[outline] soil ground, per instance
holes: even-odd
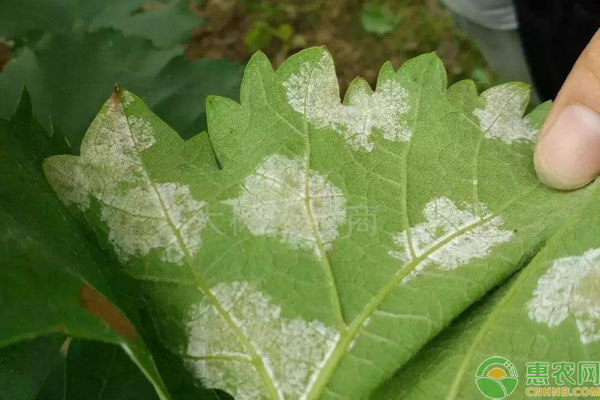
[[[196,29],[186,51],[188,59],[224,57],[233,60],[246,61],[259,47],[277,65],[290,55],[305,47],[325,44],[333,55],[343,90],[353,78],[360,75],[373,84],[381,65],[389,59],[396,69],[406,60],[423,53],[434,51],[442,58],[448,70],[450,83],[465,78],[474,78],[480,86],[487,86],[493,78],[475,44],[463,33],[455,28],[447,11],[435,0],[395,0],[371,2],[352,0],[211,0],[196,4],[196,11],[209,22]],[[381,36],[366,32],[361,23],[361,15],[369,4],[375,4],[395,19],[395,27],[391,33]]]

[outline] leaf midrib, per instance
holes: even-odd
[[[305,139],[305,168],[304,191],[304,204],[305,212],[313,234],[319,255],[319,259],[327,279],[327,288],[334,314],[334,318],[336,327],[340,332],[340,336],[346,333],[348,329],[342,310],[337,286],[326,250],[322,242],[321,236],[312,211],[312,207],[310,195],[310,177],[311,143],[307,117],[307,105],[309,98],[309,90],[311,86],[316,68],[312,68],[306,89],[304,102],[303,125],[303,135]]]
[[[229,314],[222,306],[203,279],[196,272],[192,265],[192,256],[179,231],[176,227],[170,215],[162,197],[155,184],[151,179],[147,171],[147,167],[143,158],[138,144],[131,130],[119,95],[118,97],[118,105],[123,117],[126,121],[129,135],[135,146],[140,162],[142,171],[145,177],[156,196],[160,204],[162,211],[169,226],[177,240],[179,246],[184,253],[185,263],[194,279],[196,286],[204,295],[230,327],[252,359],[252,363],[264,384],[271,398],[276,399],[280,399],[281,397],[274,384],[274,378],[269,373],[262,358],[254,347],[250,340]]]

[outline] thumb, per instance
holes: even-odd
[[[562,87],[550,112],[539,134],[534,153],[534,163],[537,174],[542,182],[554,188],[565,190],[575,189],[586,185],[600,174],[600,31],[599,29],[579,58]]]

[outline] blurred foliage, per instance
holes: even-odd
[[[475,82],[477,86],[482,87],[491,87],[494,83],[494,78],[488,71],[481,67],[476,67],[471,73],[471,79]]]
[[[280,40],[283,45],[288,44],[294,33],[291,25],[284,23],[274,27],[263,21],[255,21],[250,29],[244,37],[244,41],[250,53],[253,53],[265,47],[269,47],[274,39]]]
[[[26,342],[21,342],[0,348],[0,386],[3,390],[0,394],[0,399],[21,400],[34,399],[53,369],[62,362],[63,354],[59,351],[65,339],[59,335],[49,335],[36,338]],[[148,381],[144,384],[150,385]]]
[[[131,0],[70,0],[58,1],[36,0],[6,0],[0,3],[0,33],[11,46],[10,59],[0,74],[0,117],[7,117],[13,114],[23,86],[27,87],[33,98],[35,116],[49,129],[52,122],[69,140],[75,150],[96,112],[117,84],[136,92],[162,118],[185,138],[206,129],[205,96],[211,93],[237,99],[243,68],[243,63],[221,60],[206,60],[190,61],[183,58],[185,41],[191,36],[191,27],[203,24],[202,19],[193,13],[188,0],[163,1]],[[45,21],[46,14],[54,16],[55,20]],[[0,49],[0,57],[7,54]]]
[[[21,49],[16,59],[7,64],[0,76],[0,116],[11,115],[23,85],[27,86],[34,102],[34,114],[49,129],[50,118],[76,148],[97,110],[109,95],[116,83],[139,94],[155,112],[186,138],[206,128],[204,101],[207,94],[217,94],[238,97],[243,65],[223,60],[210,60],[186,61],[181,55],[183,48],[156,49],[150,41],[136,37],[127,37],[113,29],[103,29],[92,33],[77,29],[69,33],[47,36],[33,48],[25,47]]]
[[[133,363],[122,349],[116,346],[99,342],[83,341],[74,338],[64,344],[69,351],[48,377],[37,396],[35,400],[78,399],[91,398],[90,394],[97,394],[98,398],[114,400],[160,400],[152,386],[137,366]]]
[[[367,3],[364,7],[361,16],[361,22],[363,29],[367,32],[382,36],[392,33],[396,27],[397,23],[399,22],[397,17],[387,8],[381,4],[377,3]]]
[[[448,69],[450,82],[467,78],[488,76],[492,82],[493,75],[475,45],[465,34],[454,27],[449,14],[436,0],[371,0],[367,2],[358,0],[209,0],[204,3],[194,5],[197,11],[208,23],[195,29],[193,38],[189,43],[186,51],[187,57],[223,57],[234,60],[246,61],[252,53],[259,49],[265,52],[276,65],[292,54],[303,48],[316,45],[326,45],[336,61],[343,90],[356,75],[361,75],[374,85],[379,68],[385,61],[390,60],[396,68],[408,59],[423,53],[435,51],[443,60]],[[483,79],[477,79],[479,89],[488,87]]]
[[[189,12],[189,0],[158,1],[138,0],[4,0],[0,2],[0,37],[26,41],[35,40],[48,33],[69,33],[77,25],[83,25],[90,33],[102,28],[116,28],[128,36],[135,36],[150,39],[158,47],[178,45],[188,39],[191,28],[201,22],[198,17]]]

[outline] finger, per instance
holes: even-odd
[[[535,149],[534,160],[535,169],[541,181],[554,188],[565,190],[575,189],[584,186],[600,175],[600,29],[594,36],[576,63],[562,87],[550,112],[539,134]]]

